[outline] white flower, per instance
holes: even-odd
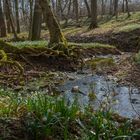
[[[43,122],[46,122],[47,121],[47,117],[45,115],[42,119]]]

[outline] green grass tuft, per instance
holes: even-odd
[[[116,47],[108,44],[94,43],[69,43],[72,45],[81,46],[81,48],[116,48]]]
[[[120,32],[130,32],[137,29],[140,29],[140,24],[136,23],[132,23],[134,24],[130,24],[125,26],[120,27],[116,30],[115,31],[114,29],[115,33]]]
[[[79,139],[83,140],[92,139],[112,139],[119,136],[126,136],[132,138],[134,133],[131,128],[131,121],[127,121],[120,125],[116,122],[112,120],[112,113],[109,111],[105,112],[100,110],[93,112],[90,106],[89,106],[82,110],[80,108],[76,101],[68,105],[68,104],[64,98],[60,96],[56,97],[52,97],[41,93],[42,92],[35,92],[27,96],[23,96],[19,93],[15,93],[11,91],[6,91],[2,89],[0,91],[0,118],[6,118],[7,116],[10,122],[10,118],[16,118],[20,119],[21,117],[24,125],[24,129],[27,136],[31,138],[36,140],[43,139],[55,138],[56,140],[63,139],[67,140],[70,139]],[[0,138],[4,138],[5,135],[3,133]],[[6,129],[4,132],[9,133],[9,128],[7,132]],[[10,130],[10,131],[14,131],[14,129]]]
[[[46,47],[48,43],[48,42],[43,40],[41,41],[26,41],[16,42],[12,42],[11,44],[16,47],[20,48],[29,47],[33,48],[33,47],[37,48],[40,47],[38,48],[42,47]]]

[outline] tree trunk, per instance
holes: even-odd
[[[1,0],[0,1],[0,37],[5,37],[6,35],[6,27],[4,18],[4,14],[3,13]]]
[[[67,13],[64,18],[65,20],[64,27],[67,27],[68,23],[68,21],[71,9],[72,0],[69,0]]]
[[[113,16],[116,16],[116,20],[118,17],[118,0],[114,0],[114,12]]]
[[[50,34],[50,39],[49,46],[53,45],[51,44],[56,44],[61,43],[65,45],[66,46],[67,46],[67,42],[61,31],[60,27],[56,19],[56,18],[53,13],[51,9],[50,4],[48,0],[40,0],[39,2],[44,16],[46,21],[47,26]]]
[[[19,7],[18,9],[19,4],[19,0],[15,0],[15,4],[16,16],[16,21],[17,29],[17,33],[20,33],[20,29],[19,16]]]
[[[14,36],[14,37],[17,41],[18,37],[15,29],[14,21],[13,23],[13,18],[12,11],[10,7],[10,1],[9,0],[5,0],[7,7],[7,11],[10,22],[10,26],[11,25]]]
[[[91,23],[89,27],[89,29],[93,29],[97,27],[97,0],[91,0]]]
[[[29,0],[30,14],[30,19],[29,23],[30,21],[29,26],[29,30],[28,39],[31,40],[32,36],[32,30],[33,18],[32,20],[33,16],[33,4],[34,0]]]
[[[105,1],[103,0],[100,2],[102,3],[101,6],[102,11],[101,12],[102,15],[105,15]]]
[[[129,18],[131,16],[129,11],[128,0],[125,0],[126,4],[126,11],[128,15]]]
[[[10,20],[8,15],[8,11],[6,2],[7,1],[3,0],[4,14],[5,12],[6,22],[7,32],[10,33],[11,33],[11,29]]]
[[[59,21],[62,17],[62,10],[61,12],[62,6],[61,8],[62,4],[61,6],[61,0],[56,0],[56,11],[58,19]]]
[[[88,13],[88,18],[92,17],[91,16],[91,13],[89,5],[87,0],[84,0],[85,5]]]
[[[34,11],[33,20],[32,29],[31,40],[39,40],[40,39],[41,29],[42,17],[42,13],[41,8],[39,4],[39,0],[35,0],[35,4]]]
[[[113,2],[114,1],[110,0],[110,6],[109,13],[112,17],[113,13],[113,9],[112,4],[113,6]]]
[[[73,4],[74,8],[73,6],[74,10],[75,17],[77,24],[79,21],[79,15],[78,4],[78,0],[73,0]]]
[[[22,0],[21,2],[22,10],[22,14],[24,20],[25,18],[25,0]]]
[[[123,0],[122,3],[122,11],[124,14],[125,10],[125,0]]]

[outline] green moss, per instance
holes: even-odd
[[[86,63],[86,64],[91,67],[92,70],[99,68],[97,67],[102,67],[103,68],[104,67],[113,66],[115,63],[113,59],[114,58],[95,58],[91,60],[88,60]]]
[[[6,53],[2,50],[0,50],[0,54],[2,58],[1,59],[0,61],[7,61],[7,57]]]
[[[48,44],[48,42],[43,40],[41,41],[27,41],[15,42],[11,42],[10,44],[18,48],[22,48],[26,47],[37,48],[46,47]]]
[[[68,43],[71,45],[80,46],[82,48],[116,48],[116,47],[108,44],[94,43]]]
[[[113,31],[116,33],[119,32],[128,32],[138,29],[140,29],[140,24],[136,23],[132,24],[131,24],[124,26],[120,27]]]

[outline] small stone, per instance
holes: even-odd
[[[79,91],[79,86],[74,86],[71,90],[71,92],[76,93],[80,92]]]
[[[71,81],[74,81],[76,79],[73,77],[69,77],[67,78]]]

